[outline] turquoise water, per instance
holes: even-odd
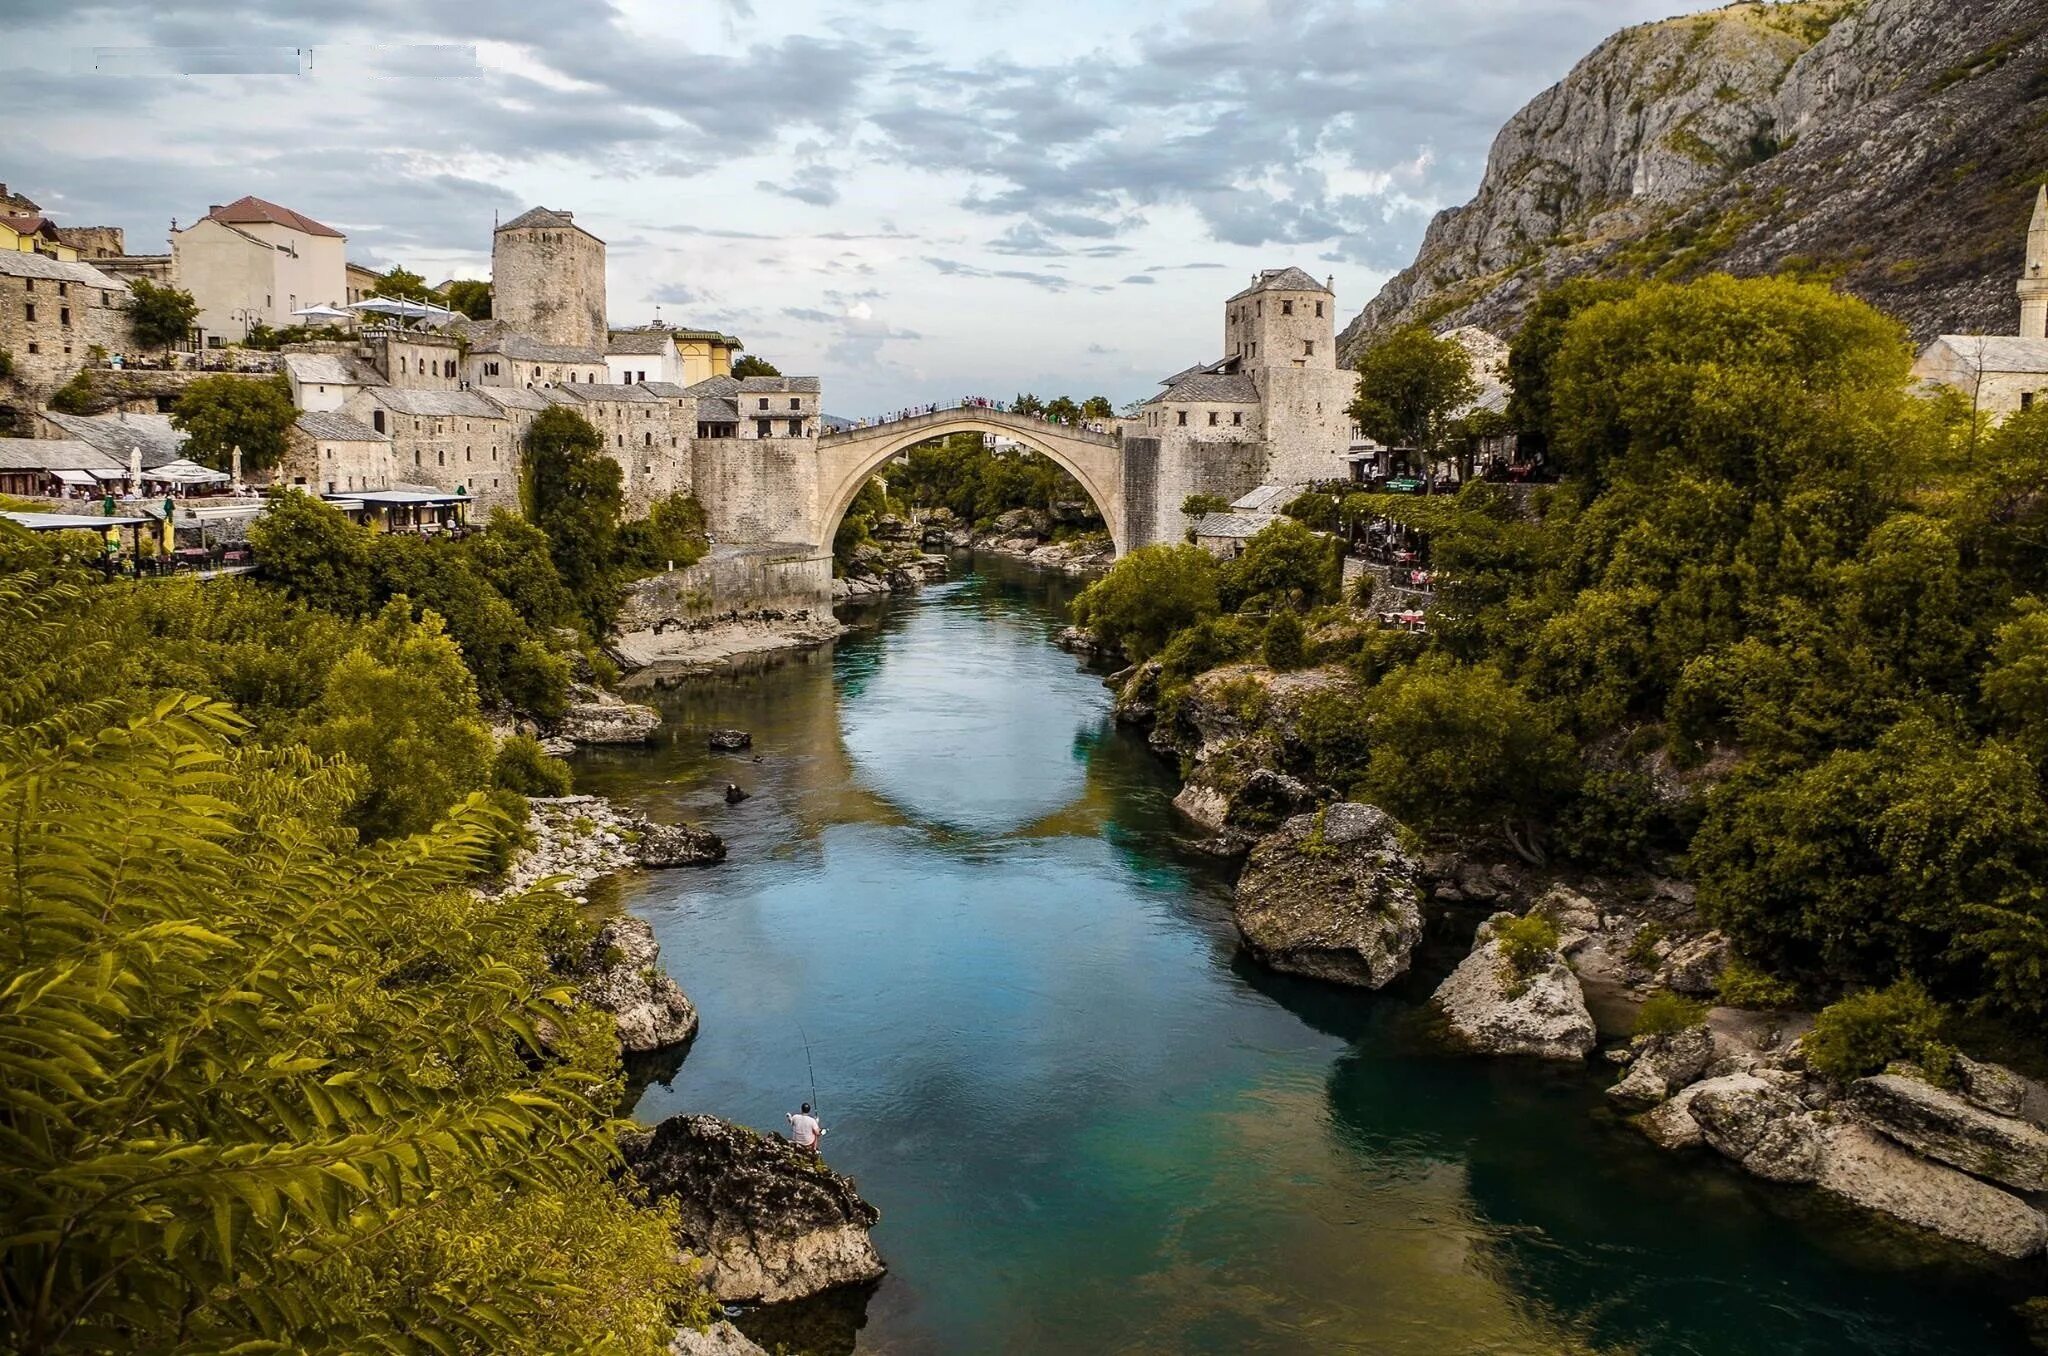
[[[986,559],[977,572],[864,615],[861,629],[826,651],[661,692],[669,723],[654,749],[584,754],[581,787],[718,830],[732,849],[723,867],[642,877],[626,901],[655,924],[667,965],[702,1011],[703,1031],[684,1059],[642,1069],[641,1119],[700,1110],[771,1130],[810,1093],[807,1039],[832,1162],[883,1212],[875,1238],[893,1269],[874,1289],[744,1320],[759,1336],[818,1351],[897,1353],[1627,1353],[1710,1356],[2025,1352],[2010,1305],[2028,1292],[2028,1276],[1927,1244],[1819,1198],[1657,1152],[1603,1110],[1598,1072],[1446,1057],[1430,1042],[1423,1001],[1469,940],[1472,916],[1438,918],[1412,977],[1377,996],[1287,980],[1247,963],[1228,922],[1229,870],[1188,850],[1170,809],[1171,769],[1111,723],[1101,682],[1049,643],[1073,584]],[[754,732],[752,755],[709,755],[703,732],[731,724]],[[735,808],[720,797],[728,779],[755,793]]]

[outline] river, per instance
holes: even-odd
[[[1657,1151],[1603,1109],[1598,1071],[1451,1057],[1429,1039],[1425,1000],[1468,942],[1473,916],[1439,918],[1411,977],[1376,995],[1267,974],[1240,955],[1228,913],[1231,871],[1189,850],[1171,809],[1172,769],[1112,723],[1101,681],[1050,643],[1076,584],[985,556],[953,581],[860,614],[860,629],[832,647],[661,691],[667,723],[655,747],[579,755],[578,788],[717,830],[731,849],[722,867],[645,875],[626,886],[625,904],[653,922],[669,969],[700,1008],[703,1031],[683,1059],[640,1070],[639,1119],[702,1111],[773,1130],[816,1083],[829,1158],[883,1213],[875,1238],[892,1271],[873,1290],[743,1319],[759,1340],[862,1353],[1302,1353],[1702,1356],[2026,1352],[2011,1305],[2028,1292],[2025,1277],[1909,1236],[1820,1197]],[[704,731],[727,725],[753,731],[751,755],[708,754]],[[737,807],[722,802],[728,779],[753,793]]]

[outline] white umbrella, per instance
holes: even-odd
[[[402,320],[418,320],[436,324],[445,324],[457,318],[458,313],[450,309],[424,302],[384,297],[373,297],[348,305],[351,312],[375,314]]]
[[[331,305],[320,304],[294,310],[292,315],[307,319],[330,320],[347,320],[352,318],[352,312]]]

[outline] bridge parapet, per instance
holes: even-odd
[[[891,438],[923,428],[957,424],[963,415],[1019,433],[1025,442],[1035,438],[1060,437],[1107,448],[1118,447],[1120,440],[1117,434],[997,408],[991,405],[959,402],[924,410],[902,418],[884,420],[822,434],[819,440],[822,445],[843,444],[883,437]]]

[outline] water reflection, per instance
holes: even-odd
[[[1100,681],[1048,645],[1068,583],[994,569],[876,613],[862,633],[792,663],[697,681],[660,695],[671,721],[656,749],[587,755],[578,766],[583,786],[718,829],[732,849],[723,867],[640,878],[625,902],[655,923],[667,963],[701,1010],[703,1031],[680,1065],[652,1070],[637,1115],[705,1110],[768,1129],[809,1090],[801,1029],[809,1034],[830,1156],[884,1212],[877,1238],[893,1269],[876,1291],[747,1321],[792,1348],[868,1352],[1631,1353],[2018,1352],[2001,1276],[1925,1249],[1890,1256],[1811,1198],[1665,1158],[1598,1113],[1599,1092],[1582,1073],[1446,1058],[1430,1039],[1425,996],[1463,950],[1473,918],[1435,919],[1415,975],[1375,997],[1278,976],[1244,959],[1228,919],[1228,872],[1184,848],[1167,768],[1109,720]],[[758,761],[708,753],[703,732],[726,724],[751,729]],[[755,796],[727,807],[719,793],[739,779]]]

